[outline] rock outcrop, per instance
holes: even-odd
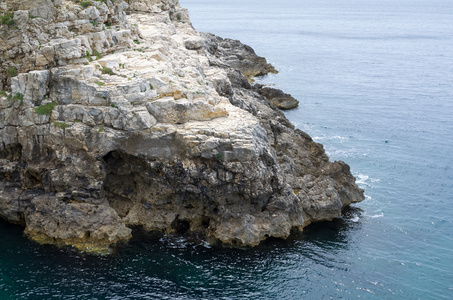
[[[267,61],[239,42],[199,33],[192,28],[187,11],[175,0],[84,1],[48,0],[31,1],[3,0],[0,7],[3,12],[0,51],[0,120],[0,217],[14,223],[23,224],[27,235],[38,242],[71,245],[86,251],[97,251],[130,239],[134,226],[169,233],[197,232],[209,241],[241,246],[254,246],[268,237],[286,238],[293,229],[301,229],[311,223],[339,217],[343,208],[363,199],[363,190],[358,188],[348,166],[342,162],[329,162],[322,146],[294,127],[276,107],[268,101],[269,91],[251,84],[247,78],[276,71]]]
[[[273,88],[264,86],[259,84],[255,84],[254,87],[257,89],[258,93],[265,97],[268,101],[280,109],[287,110],[292,109],[298,107],[299,101],[290,95],[278,89]]]

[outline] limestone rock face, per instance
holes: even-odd
[[[241,246],[253,246],[268,237],[287,237],[293,229],[301,229],[311,223],[339,217],[343,208],[363,199],[363,190],[358,188],[348,166],[342,162],[330,162],[321,145],[315,142],[305,133],[295,128],[267,97],[287,95],[249,84],[250,77],[276,71],[249,47],[239,42],[197,32],[191,27],[187,11],[171,0],[92,1],[91,6],[83,7],[74,1],[56,0],[25,1],[7,0],[2,2],[2,10],[10,12],[16,24],[0,26],[0,87],[5,91],[0,94],[0,218],[25,226],[25,233],[37,242],[73,245],[84,251],[97,251],[130,239],[134,226],[169,233],[197,232],[209,241]]]

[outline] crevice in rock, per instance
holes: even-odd
[[[190,229],[191,225],[190,221],[183,219],[179,219],[179,217],[178,215],[172,223],[172,227],[178,234],[182,234],[187,233]]]
[[[211,221],[209,217],[203,217],[201,223],[201,227],[205,229],[209,228],[210,222]]]
[[[112,208],[117,212],[120,217],[125,217],[128,213],[137,197],[137,188],[136,177],[140,175],[133,171],[134,167],[137,171],[144,168],[143,164],[137,158],[121,153],[118,151],[112,151],[103,157],[104,165],[106,176],[104,182],[104,192]]]
[[[0,159],[6,159],[12,161],[16,161],[16,162],[20,160],[22,156],[22,148],[23,148],[21,144],[15,144],[7,145],[3,144],[3,146],[0,151]]]
[[[28,187],[37,188],[35,187],[40,187],[42,183],[42,173],[41,173],[37,170],[31,169],[29,169],[25,171],[23,181],[24,185],[25,185]]]

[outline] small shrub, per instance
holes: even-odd
[[[104,82],[98,81],[95,83],[99,86],[103,86],[106,84]]]
[[[6,12],[5,14],[0,17],[0,22],[2,25],[6,25],[10,26],[15,24],[15,21],[13,19],[13,14],[11,13]]]
[[[24,105],[23,104],[23,100],[24,96],[22,93],[16,93],[14,96],[10,95],[9,94],[8,100],[20,101],[20,106]]]
[[[113,108],[117,108],[119,107],[114,104],[112,102],[110,106]]]
[[[140,44],[140,41],[136,40],[132,41],[136,44]]]
[[[97,132],[100,133],[104,131],[104,126],[101,125],[101,127],[100,125]]]
[[[18,74],[18,72],[16,68],[12,67],[8,67],[7,70],[8,77],[16,77]]]
[[[107,67],[103,67],[101,70],[102,74],[104,74],[115,75],[115,74],[111,69]]]
[[[55,127],[59,127],[60,128],[65,129],[71,126],[69,125],[64,122],[55,122],[53,123]]]
[[[85,59],[86,57],[88,61],[90,62],[94,61],[93,60],[91,56],[91,53],[88,51],[86,51],[86,54]]]
[[[24,96],[22,93],[16,93],[12,99],[16,101],[21,101],[21,103],[22,103]]]
[[[149,85],[151,90],[155,89],[154,88],[152,84],[150,83]]]
[[[35,112],[41,115],[47,115],[51,113],[54,108],[54,107],[58,105],[58,103],[54,102],[53,102],[43,105],[38,106],[40,107],[35,108]]]
[[[0,90],[0,97],[4,97],[8,95],[7,94],[6,91],[2,90]]]
[[[85,8],[93,5],[91,1],[83,1],[79,4],[84,8]]]
[[[94,50],[93,53],[94,56],[96,56],[96,59],[100,59],[102,56],[103,55],[96,50]]]
[[[90,21],[91,24],[95,27],[99,24],[95,21]]]

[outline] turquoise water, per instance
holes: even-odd
[[[365,188],[367,199],[346,212],[342,219],[314,226],[287,241],[271,240],[252,250],[213,249],[175,237],[137,238],[113,256],[99,258],[81,255],[71,250],[37,245],[23,238],[21,228],[0,223],[0,299],[262,299],[357,299],[453,299],[453,120],[453,1],[403,0],[399,1],[357,0],[281,1],[259,0],[237,1],[180,0],[181,4],[190,9],[192,22],[196,29],[238,39],[252,46],[258,54],[266,57],[281,73],[258,80],[285,90],[301,101],[301,107],[286,113],[289,119],[324,145],[331,159],[348,161],[361,187]]]

